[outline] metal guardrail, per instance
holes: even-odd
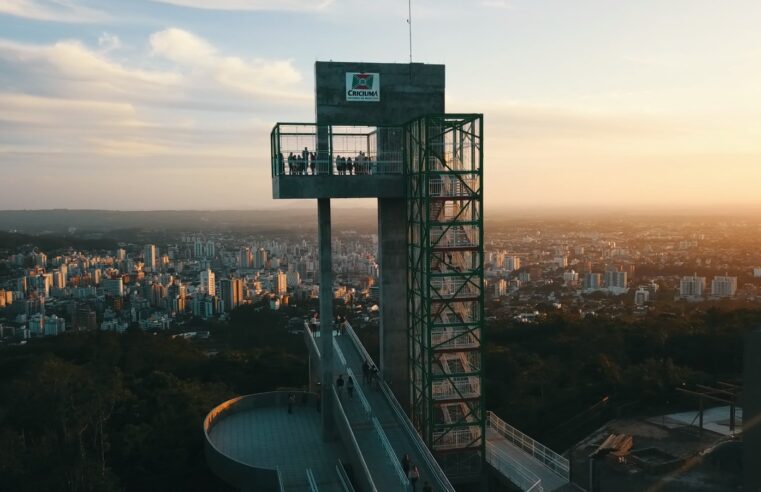
[[[318,487],[312,471],[311,468],[307,468],[306,471],[307,480],[310,492],[319,492],[319,488]]]
[[[401,424],[407,434],[412,437],[410,439],[425,463],[428,469],[433,473],[433,477],[429,477],[432,481],[435,489],[447,492],[456,492],[446,475],[427,447],[423,443],[417,431],[388,386],[384,380],[380,379],[377,381],[379,386],[396,417],[397,421]],[[374,365],[374,361],[365,348],[349,323],[345,321],[345,331],[349,336],[355,347],[363,358]]]
[[[486,461],[503,474],[514,484],[524,492],[543,492],[542,480],[530,470],[519,463],[519,462],[502,451],[494,444],[487,441],[486,448]]]
[[[570,472],[569,461],[565,458],[537,441],[511,426],[498,417],[492,411],[487,411],[487,427],[490,427],[517,447],[529,454],[542,463],[550,470],[564,479],[570,481]]]
[[[347,373],[353,380],[355,382],[354,389],[369,419],[372,417],[372,410],[370,405],[361,387],[357,382],[356,377],[350,367],[346,366]]]
[[[339,480],[341,486],[344,492],[356,492],[345,470],[343,463],[339,460],[336,466],[336,470]]]
[[[337,416],[341,421],[345,428],[351,441],[352,447],[355,452],[361,468],[361,472],[369,488],[369,492],[377,492],[378,490],[375,485],[368,467],[350,424],[339,398],[338,394],[334,385],[331,388],[333,399],[337,412]]]
[[[464,398],[474,398],[480,396],[480,378],[472,377],[459,378],[455,378],[437,381],[432,382],[432,394],[435,399],[446,399],[451,397]]]
[[[307,345],[310,352],[314,352],[316,357],[321,358],[321,353],[319,347],[316,342],[314,334],[305,322],[305,336]]]
[[[438,449],[454,449],[465,448],[474,444],[480,437],[480,429],[464,428],[466,429],[455,429],[433,432],[433,442],[437,450]]]
[[[342,366],[347,367],[347,363],[345,357],[338,344],[334,336],[332,341],[333,343],[334,351],[337,355],[340,361]]]
[[[404,164],[402,148],[402,127],[385,127],[317,125],[313,123],[277,123],[271,133],[271,156],[272,176],[326,176],[404,174]]]
[[[386,453],[388,460],[395,471],[401,485],[406,489],[408,485],[408,479],[402,468],[394,450],[390,443],[377,418],[378,417],[372,417],[372,421],[374,429]]]
[[[285,489],[284,488],[282,477],[282,473],[278,467],[276,470],[278,483],[279,489],[282,492],[284,492]]]

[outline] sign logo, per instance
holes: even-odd
[[[380,78],[378,73],[358,73],[346,72],[346,101],[380,101]]]

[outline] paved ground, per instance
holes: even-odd
[[[338,458],[347,463],[347,457],[340,442],[326,443],[322,441],[321,436],[319,414],[312,405],[305,407],[296,405],[292,414],[288,415],[286,406],[266,407],[231,415],[222,419],[211,429],[210,438],[220,451],[241,462],[257,467],[275,469],[280,467],[285,489],[290,490],[307,490],[306,468],[311,468],[321,491],[340,490],[335,469]]]

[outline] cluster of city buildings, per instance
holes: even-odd
[[[36,249],[14,252],[3,260],[13,274],[0,282],[0,337],[13,336],[24,338],[55,335],[71,330],[103,330],[123,332],[133,325],[145,330],[167,330],[194,317],[205,319],[226,319],[231,311],[242,304],[262,302],[273,310],[289,304],[304,304],[317,299],[319,288],[316,243],[303,237],[267,239],[260,237],[238,237],[229,234],[201,235],[180,235],[176,242],[160,246],[127,244],[108,252],[63,252],[50,256]],[[336,298],[348,301],[377,295],[378,266],[375,260],[378,236],[349,233],[338,236],[334,241],[336,280],[333,290]]]
[[[535,309],[538,305],[583,313],[619,315],[626,312],[646,312],[662,301],[714,301],[761,302],[761,254],[741,240],[748,224],[719,224],[715,225],[632,220],[628,221],[598,221],[534,224],[518,224],[490,230],[484,262],[489,296],[510,307],[517,321],[537,319]]]
[[[30,247],[0,257],[10,273],[0,279],[0,337],[12,335],[28,337],[54,335],[70,330],[95,330],[123,331],[132,325],[147,330],[167,330],[194,317],[224,320],[238,305],[263,302],[272,309],[315,302],[319,294],[317,244],[311,234],[270,237],[229,233],[180,234],[163,244],[124,244],[112,251],[86,252],[65,251],[48,254]],[[729,231],[706,228],[708,233],[675,224],[634,223],[623,226],[564,224],[511,226],[489,232],[484,263],[487,296],[508,306],[517,321],[530,322],[541,318],[538,307],[588,314],[618,316],[635,310],[647,311],[662,301],[713,302],[726,299],[742,302],[761,303],[761,253],[753,253],[737,241]],[[370,300],[369,307],[378,301],[378,235],[344,231],[333,238],[334,296],[347,302]]]

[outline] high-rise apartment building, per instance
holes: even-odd
[[[124,286],[122,277],[117,278],[107,278],[103,280],[101,285],[103,289],[103,291],[115,297],[124,297]]]
[[[144,270],[148,272],[157,272],[157,253],[156,246],[152,244],[147,244],[144,248]]]
[[[512,271],[517,270],[521,268],[521,259],[517,256],[508,256],[504,258],[504,266],[508,271]]]
[[[238,264],[239,268],[244,269],[251,268],[253,262],[252,253],[250,248],[245,247],[240,249],[238,257]]]
[[[201,258],[205,256],[205,250],[204,245],[200,238],[196,238],[194,241],[194,245],[193,254],[194,258]]]
[[[263,248],[259,248],[256,252],[254,260],[254,268],[261,269],[265,268],[268,258],[268,251]]]
[[[277,274],[275,284],[275,292],[278,294],[285,294],[287,291],[287,274],[282,271],[278,271]]]
[[[711,295],[715,297],[732,297],[735,295],[737,288],[737,277],[725,276],[717,276],[713,278],[711,285]]]
[[[220,281],[220,286],[221,296],[225,310],[230,311],[234,309],[243,302],[243,289],[244,287],[242,279],[236,278],[226,278],[221,280]]]
[[[286,273],[287,281],[287,286],[290,288],[294,288],[298,287],[301,282],[301,277],[298,271],[290,271]]]
[[[680,283],[680,296],[684,298],[695,298],[703,296],[706,285],[706,277],[699,277],[696,275],[683,277]]]
[[[579,279],[579,273],[573,270],[568,271],[563,273],[563,279],[565,286],[570,287],[577,287]]]
[[[605,274],[605,285],[608,291],[614,294],[622,294],[628,291],[627,286],[627,272],[619,271],[606,271]]]
[[[590,290],[601,289],[603,281],[603,276],[601,273],[597,273],[587,272],[584,277],[584,289]]]
[[[634,302],[636,306],[641,306],[647,303],[650,299],[650,292],[647,288],[640,286],[635,292],[634,298]]]
[[[208,294],[210,296],[216,296],[215,277],[214,273],[211,269],[207,269],[201,272],[200,277],[201,290]]]

